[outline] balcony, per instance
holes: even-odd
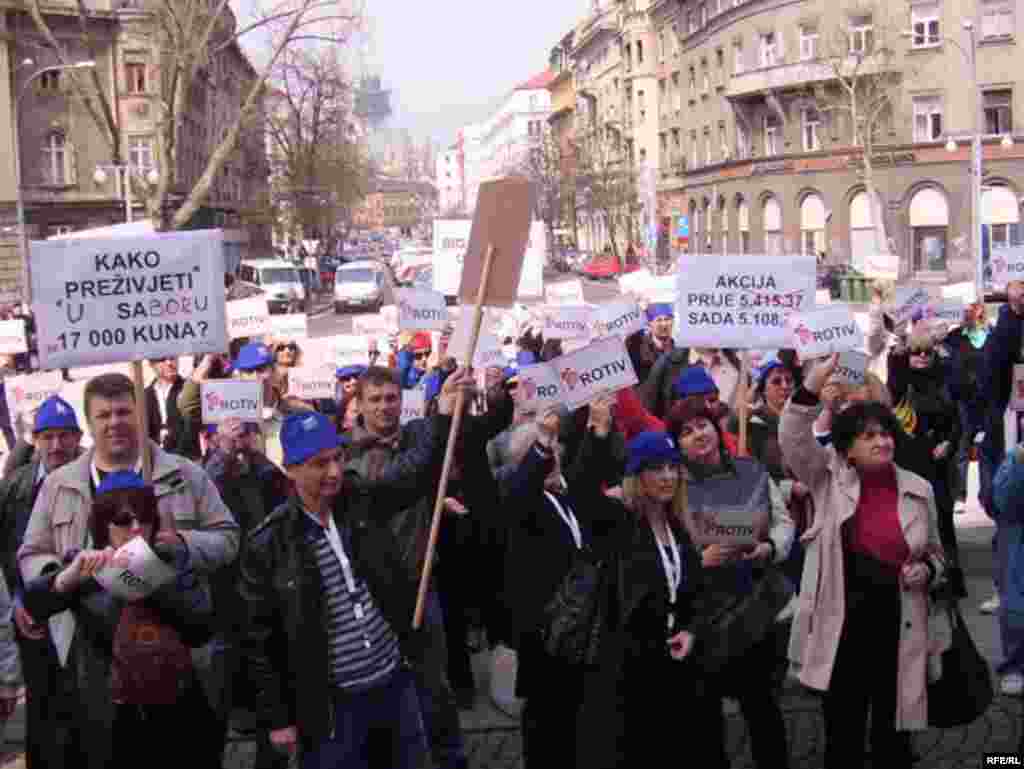
[[[835,79],[835,73],[831,64],[825,60],[817,59],[745,71],[730,77],[726,89],[726,97],[732,99],[754,96],[770,91],[794,89],[811,84],[829,81]],[[860,70],[864,75],[876,74],[878,70],[877,59],[869,58],[860,62]],[[845,72],[853,72],[858,63],[851,57],[843,66]]]

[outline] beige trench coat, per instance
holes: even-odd
[[[812,492],[816,519],[801,538],[805,548],[805,563],[790,640],[789,657],[802,683],[811,688],[827,692],[845,619],[845,583],[841,525],[855,514],[861,489],[858,474],[832,447],[822,447],[813,435],[812,427],[818,408],[789,402],[783,413],[780,426],[780,443],[786,463]],[[896,730],[920,730],[927,727],[927,682],[940,674],[937,664],[942,651],[950,647],[951,631],[942,611],[931,612],[928,592],[902,590],[898,661]],[[931,484],[915,474],[897,467],[899,518],[912,558],[928,559],[940,580],[944,567],[937,527],[937,513]],[[870,671],[871,660],[864,659],[865,673]]]

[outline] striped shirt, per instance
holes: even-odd
[[[350,594],[341,561],[331,546],[326,530],[315,517],[307,513],[307,518],[316,524],[307,527],[306,541],[314,555],[322,579],[324,594],[324,621],[328,644],[328,677],[334,687],[350,691],[365,690],[383,682],[398,666],[401,656],[397,637],[374,602],[366,582],[352,569],[356,591]],[[339,533],[343,548],[350,552],[348,530],[345,526]]]

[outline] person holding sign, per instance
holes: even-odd
[[[160,745],[161,760],[178,766],[196,763],[196,745],[192,739],[206,730],[210,710],[193,666],[190,649],[202,646],[211,636],[212,603],[193,571],[189,549],[181,540],[177,545],[158,544],[161,521],[155,490],[133,471],[119,470],[107,473],[98,484],[88,521],[86,548],[66,552],[62,568],[54,568],[26,584],[26,606],[41,621],[70,610],[80,627],[75,639],[75,693],[62,696],[76,697],[72,721],[77,726],[76,763],[90,768],[119,769],[136,766],[140,756]],[[171,580],[160,586],[147,587],[147,571],[130,560],[122,561],[118,549],[140,537],[170,570]],[[146,594],[141,600],[130,601],[115,594],[117,581]],[[166,740],[168,731],[180,729],[191,739]],[[114,581],[108,590],[100,581],[109,572]]]
[[[702,549],[706,598],[710,606],[725,607],[723,617],[731,618],[717,634],[703,665],[716,672],[708,684],[718,695],[737,697],[750,734],[753,758],[758,769],[789,766],[789,755],[783,718],[775,694],[778,670],[776,617],[789,601],[792,592],[774,566],[787,560],[796,531],[778,488],[764,467],[752,458],[730,457],[714,413],[691,400],[673,410],[668,427],[678,441],[685,469],[681,479],[686,501],[682,515],[691,537]]]
[[[928,589],[942,579],[946,562],[940,545],[934,492],[928,480],[895,464],[896,436],[903,430],[890,408],[877,403],[858,403],[834,416],[831,447],[822,447],[812,432],[822,389],[839,363],[836,354],[813,367],[785,408],[780,425],[780,441],[785,460],[811,492],[817,517],[805,537],[806,561],[788,653],[804,685],[824,693],[825,769],[864,765],[867,722],[870,708],[873,765],[905,769],[912,765],[910,732],[928,728],[927,655],[941,653],[950,639],[931,636]]]
[[[675,346],[672,335],[675,315],[674,305],[666,302],[650,303],[646,310],[648,329],[634,334],[627,338],[626,345],[636,373],[640,383],[644,383],[658,359],[665,353],[672,351]]]

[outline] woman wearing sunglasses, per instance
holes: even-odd
[[[152,546],[160,524],[155,492],[136,472],[120,471],[105,475],[97,487],[83,550],[27,585],[25,601],[32,615],[41,621],[56,616],[57,622],[70,621],[76,625],[66,667],[73,671],[66,690],[49,693],[51,697],[68,697],[77,741],[75,747],[84,767],[102,769],[134,766],[157,745],[163,765],[184,766],[194,759],[193,744],[180,735],[198,736],[216,720],[193,669],[190,650],[207,642],[211,634],[212,607],[208,595],[192,572],[187,546],[160,546],[160,558],[174,569],[176,577],[144,598],[130,603],[102,587],[95,577],[108,566],[118,566],[117,549],[139,536]],[[167,739],[173,731],[179,738]]]

